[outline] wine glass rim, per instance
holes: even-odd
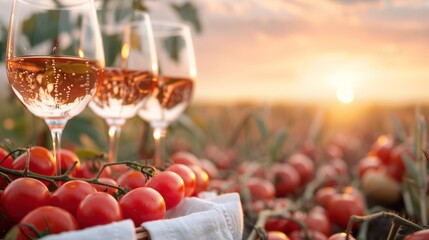
[[[81,0],[67,1],[67,3],[65,3],[61,2],[62,5],[58,6],[55,5],[55,1],[37,0],[14,0],[14,2],[20,1],[28,4],[37,5],[41,7],[44,7],[48,9],[67,9],[76,7],[89,4],[93,1],[92,0],[88,1],[89,0]]]
[[[97,12],[102,11],[111,11],[126,10],[133,14],[133,18],[128,22],[126,23],[129,24],[131,26],[136,26],[142,22],[151,22],[150,19],[150,15],[146,12],[141,10],[135,9],[97,9]],[[111,24],[106,24],[100,23],[100,27],[102,27],[106,25],[113,25]],[[117,24],[116,26],[117,28],[121,28],[121,24]],[[135,18],[136,16],[142,18]],[[109,28],[112,28],[112,26],[109,26]]]
[[[166,20],[151,20],[152,25],[152,29],[154,33],[160,33],[172,35],[179,35],[183,33],[184,32],[190,32],[190,27],[186,24],[181,22]]]

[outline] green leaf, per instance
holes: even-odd
[[[164,43],[164,48],[166,49],[168,53],[170,58],[175,61],[178,62],[180,61],[179,57],[180,49],[185,46],[184,45],[183,39],[177,36],[173,36],[164,40],[163,45]]]
[[[253,113],[252,115],[258,127],[260,133],[264,140],[268,138],[269,136],[269,132],[266,125],[264,119],[260,116]]]
[[[2,24],[4,23],[0,22],[0,49],[2,49],[2,51],[0,51],[0,62],[4,62],[5,58],[5,54],[7,52],[3,50],[6,49],[7,35],[7,28]]]
[[[110,35],[103,34],[103,38],[104,50],[105,56],[106,66],[112,66],[121,51],[120,51],[122,43],[122,41],[119,35],[120,34],[116,34]]]
[[[98,157],[103,155],[104,153],[100,151],[95,149],[83,148],[79,148],[74,151],[79,158],[79,159],[83,161],[93,159],[99,158]]]
[[[66,11],[49,11],[45,13],[38,13],[33,15],[24,21],[22,30],[24,34],[29,40],[31,47],[44,42],[47,40],[50,40],[55,41],[55,40],[61,32],[71,32],[72,28],[70,21],[69,13]],[[51,22],[55,22],[59,24],[46,24]]]
[[[202,27],[198,13],[197,9],[191,2],[187,1],[182,4],[178,4],[172,3],[171,6],[176,12],[182,20],[189,22],[193,26],[196,31],[196,32],[200,33],[202,31]]]

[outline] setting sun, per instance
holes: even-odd
[[[353,102],[355,98],[355,94],[351,86],[347,86],[343,85],[339,87],[338,87],[336,92],[336,96],[338,100],[342,103],[347,104]]]

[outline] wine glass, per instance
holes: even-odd
[[[95,93],[102,75],[102,69],[104,65],[104,55],[102,41],[99,29],[95,7],[92,0],[14,0],[12,8],[8,33],[6,59],[7,76],[14,93],[31,113],[43,119],[49,127],[52,137],[54,159],[56,160],[56,175],[61,174],[61,160],[57,151],[61,145],[61,135],[67,121],[83,111]]]
[[[157,84],[157,66],[155,49],[150,18],[148,14],[138,10],[116,8],[114,9],[106,9],[98,11],[99,20],[101,33],[103,38],[104,49],[106,58],[106,65],[104,71],[104,79],[93,100],[89,105],[94,112],[105,120],[108,126],[109,145],[108,156],[109,162],[116,162],[118,145],[121,129],[127,119],[136,116],[138,110],[154,90]]]
[[[155,41],[155,45],[158,62],[159,71],[157,88],[155,94],[148,99],[139,111],[138,114],[142,119],[148,122],[153,130],[153,134],[155,145],[154,165],[159,166],[163,164],[164,158],[163,140],[167,132],[169,124],[174,121],[184,112],[191,100],[192,95],[197,72],[191,33],[190,28],[186,25],[178,22],[158,21],[153,20],[152,27]]]

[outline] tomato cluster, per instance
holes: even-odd
[[[357,167],[357,171],[361,184],[362,189],[370,202],[388,207],[394,206],[396,204],[401,200],[401,184],[406,174],[405,157],[414,162],[415,157],[410,146],[404,143],[399,144],[395,143],[395,138],[391,135],[380,135],[372,145],[370,150],[366,156],[359,160]]]
[[[12,182],[2,181],[3,190],[0,199],[0,207],[5,216],[6,224],[0,224],[3,235],[15,224],[18,228],[16,239],[24,239],[41,237],[37,234],[51,234],[80,229],[106,224],[125,219],[132,219],[136,227],[140,226],[143,222],[164,219],[166,210],[176,207],[184,197],[195,196],[208,188],[209,178],[206,172],[201,166],[199,159],[192,154],[187,152],[177,153],[172,156],[173,163],[163,171],[158,170],[149,178],[141,172],[127,167],[118,167],[126,165],[115,165],[107,167],[100,173],[103,163],[89,161],[81,162],[78,156],[70,150],[63,149],[58,153],[61,157],[61,173],[69,173],[65,181],[58,181],[59,188],[52,190],[52,181],[47,181],[55,172],[55,161],[51,152],[46,148],[38,146],[30,148],[27,152],[13,159],[6,150],[0,148],[1,167],[13,170],[25,170],[44,176],[45,180],[29,177],[11,176]],[[126,193],[118,194],[118,189],[122,189]],[[99,173],[100,177],[95,178]]]

